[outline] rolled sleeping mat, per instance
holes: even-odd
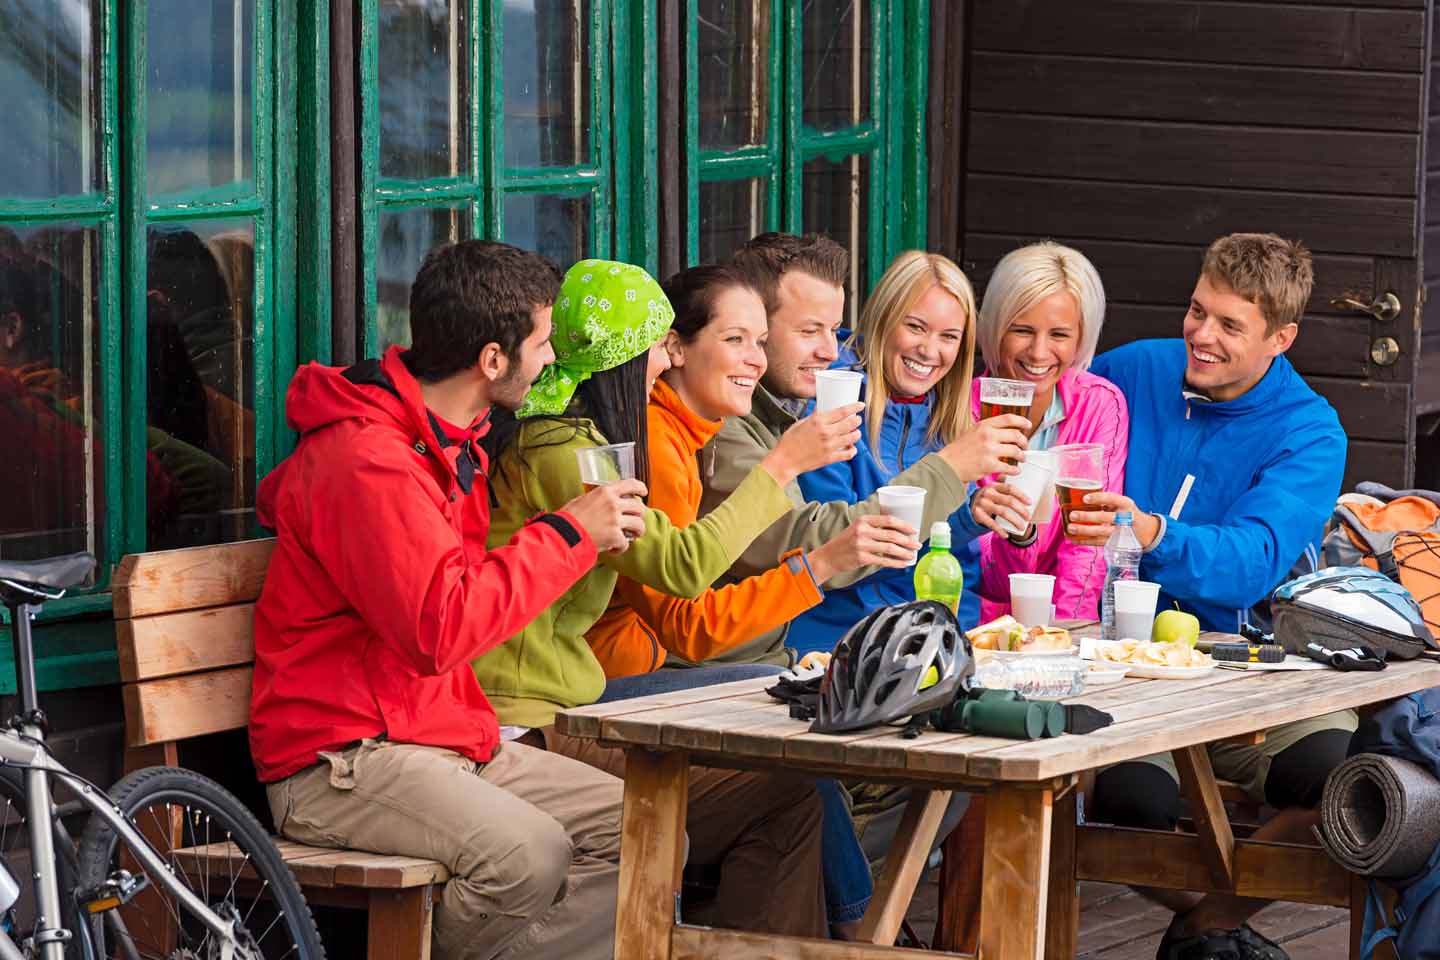
[[[1405,759],[1364,752],[1348,759],[1329,776],[1321,801],[1320,840],[1331,857],[1353,873],[1384,878],[1408,878],[1425,866],[1440,839],[1440,781],[1424,768]]]

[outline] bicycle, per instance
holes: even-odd
[[[89,580],[96,560],[82,553],[33,562],[0,561],[0,600],[9,610],[20,711],[0,733],[0,798],[10,809],[0,825],[0,960],[272,960],[279,957],[323,960],[324,950],[304,895],[265,830],[237,799],[217,783],[189,770],[160,767],[144,768],[121,779],[108,793],[63,766],[45,746],[46,716],[38,706],[31,622],[43,605]],[[10,869],[13,825],[28,840],[34,900],[33,916],[21,916],[20,887]],[[91,814],[78,846],[65,826],[51,793],[52,778],[75,795],[66,810]],[[204,861],[213,844],[228,844],[242,854],[239,867],[227,866],[226,875],[213,879]]]

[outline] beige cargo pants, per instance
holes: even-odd
[[[490,762],[481,766],[451,750],[368,740],[342,752],[322,754],[321,762],[267,788],[278,832],[297,842],[432,859],[446,864],[452,875],[441,896],[435,917],[434,944],[437,960],[490,960],[494,958],[611,958],[620,848],[622,781],[583,763],[518,743],[503,743]]]

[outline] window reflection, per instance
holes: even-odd
[[[590,76],[589,21],[593,0],[503,0],[503,28],[504,162],[509,167],[576,166],[591,163],[589,135],[592,80]]]
[[[469,171],[470,123],[468,0],[380,0],[378,7],[378,97],[380,117],[380,170],[383,177],[418,179],[460,176]]]
[[[591,254],[590,229],[592,198],[589,193],[577,196],[559,196],[547,194],[512,193],[506,196],[504,211],[504,239],[508,243],[541,253],[556,263],[563,270]]]
[[[753,178],[733,181],[701,182],[699,189],[699,263],[714,263],[726,261],[739,246],[766,229],[766,183],[763,179]]]
[[[870,114],[871,50],[870,7],[864,0],[803,0],[801,11],[802,44],[803,121],[806,126],[819,131],[835,130],[856,125],[868,119]]]
[[[100,28],[99,3],[85,0],[0,0],[0,89],[7,143],[0,153],[0,181],[7,196],[37,198],[102,190],[99,136],[101,108],[99,70]]]
[[[151,549],[238,540],[250,536],[253,526],[255,451],[253,338],[254,228],[250,220],[221,220],[175,226],[151,226],[147,239],[147,409],[146,442],[151,459],[158,461],[161,473],[147,473]],[[169,512],[157,513],[168,497],[172,502]]]
[[[33,559],[82,550],[104,552],[102,518],[106,509],[99,393],[99,330],[97,290],[100,254],[95,227],[59,223],[41,228],[0,228],[0,440],[5,448],[0,460],[0,559]]]
[[[381,210],[379,221],[376,273],[377,297],[377,328],[380,353],[394,343],[409,346],[409,289],[426,254],[437,246],[469,237],[469,217],[467,208]]]
[[[252,125],[254,0],[147,0],[147,31],[145,89],[147,120],[146,182],[150,196],[252,180]]]
[[[859,154],[831,160],[819,156],[804,163],[802,182],[802,216],[805,231],[825,234],[847,249],[852,257],[847,302],[847,313],[853,325],[857,305],[868,290],[868,201],[870,190],[870,154]]]
[[[696,25],[697,97],[700,149],[728,149],[767,142],[768,88],[771,13],[769,0],[699,0]]]

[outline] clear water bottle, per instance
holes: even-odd
[[[1115,622],[1114,585],[1115,580],[1138,580],[1142,549],[1133,529],[1133,517],[1129,511],[1116,512],[1114,523],[1114,528],[1103,550],[1107,564],[1101,606],[1101,640],[1112,641],[1119,639]]]

